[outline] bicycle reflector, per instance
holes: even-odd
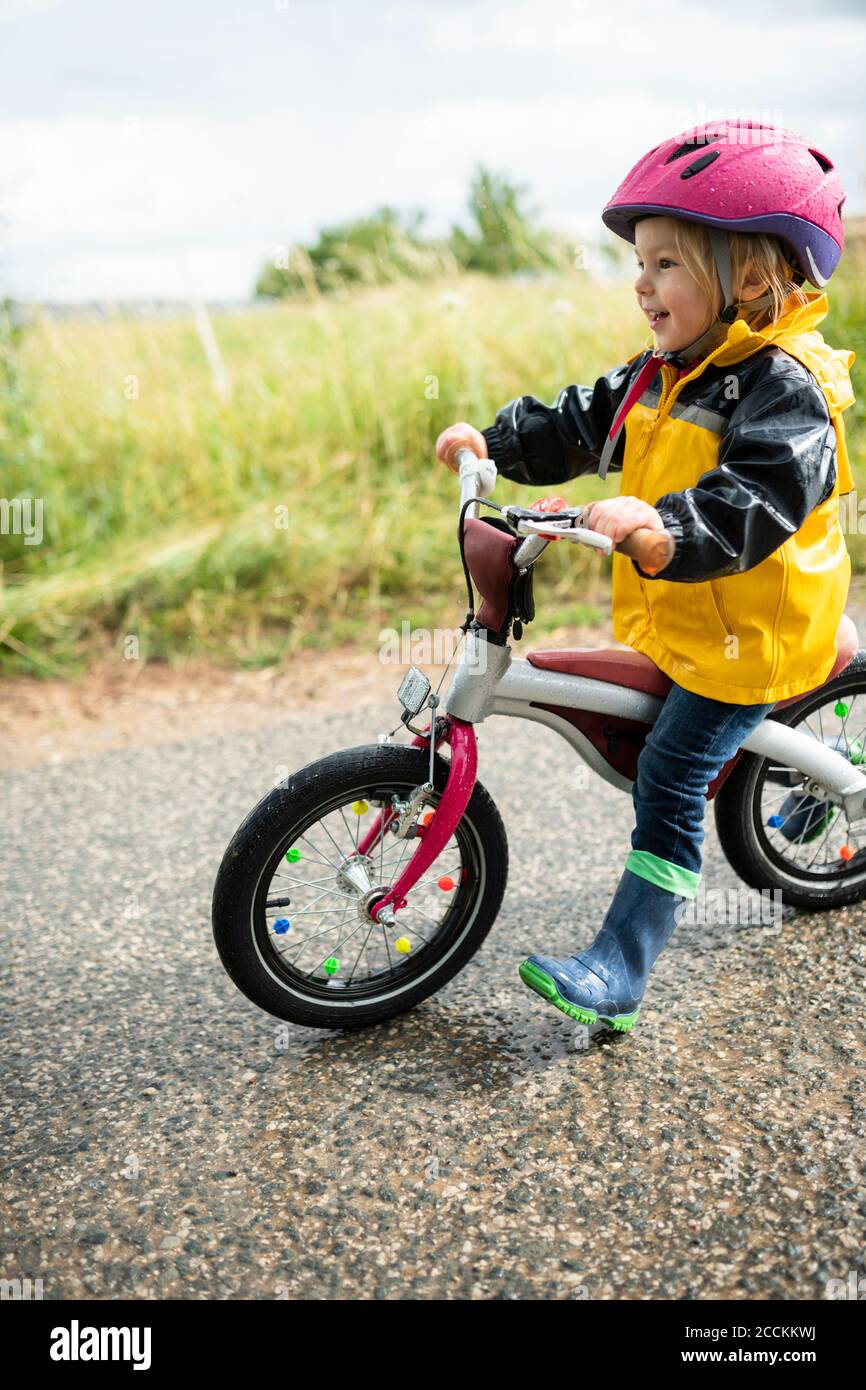
[[[417,668],[412,666],[402,680],[398,688],[397,695],[399,702],[408,715],[413,716],[417,714],[424,705],[431,690],[431,684],[428,678]]]

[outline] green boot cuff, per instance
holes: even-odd
[[[692,899],[696,896],[701,875],[655,855],[648,851],[631,850],[625,862],[625,868],[663,889]]]

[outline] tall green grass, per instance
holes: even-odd
[[[2,495],[42,497],[44,538],[39,547],[0,535],[0,670],[72,674],[134,635],[144,657],[203,656],[233,664],[272,663],[306,647],[357,639],[377,650],[382,627],[455,627],[465,617],[465,589],[456,543],[457,480],[432,458],[437,432],[459,418],[483,428],[507,399],[528,391],[550,402],[568,382],[588,381],[650,342],[628,285],[599,288],[576,273],[528,284],[471,275],[426,284],[409,282],[213,319],[231,388],[224,400],[216,390],[191,318],[36,324],[17,343],[0,336],[0,453],[3,459]],[[540,620],[528,633],[587,616],[605,602],[609,564],[580,549],[550,547],[536,580]],[[863,425],[866,352],[863,278],[852,264],[831,286],[832,313],[821,329],[833,345],[855,347],[857,404],[846,417],[857,481],[866,462]],[[592,474],[561,489],[573,502],[617,493],[617,477],[602,486]],[[530,501],[530,491],[503,481],[496,499]],[[856,566],[864,566],[860,537],[848,537]]]

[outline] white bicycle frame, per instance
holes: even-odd
[[[630,791],[634,783],[611,767],[587,737],[569,721],[537,705],[552,704],[562,708],[598,712],[652,725],[665,701],[630,687],[533,666],[527,659],[513,659],[511,646],[494,644],[469,629],[442,711],[473,725],[493,715],[521,718],[545,725],[561,735],[597,775],[623,791]],[[866,776],[843,756],[814,737],[773,719],[771,712],[743,742],[741,748],[796,770],[811,780],[803,789],[842,806],[851,822],[866,816]],[[456,455],[460,468],[461,506],[470,499],[490,497],[497,476],[495,466],[489,459],[480,459],[466,449]],[[521,521],[516,529],[530,538],[516,550],[514,560],[519,569],[531,565],[549,542],[542,533],[556,531],[554,512],[548,525]],[[614,548],[609,538],[577,528],[562,532],[562,538],[593,546],[608,554]],[[472,515],[478,508],[470,505],[466,511]]]

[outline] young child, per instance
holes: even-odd
[[[851,567],[837,512],[839,495],[852,489],[841,412],[854,402],[848,370],[855,353],[831,349],[816,328],[828,312],[827,297],[800,289],[806,277],[821,290],[835,270],[845,243],[840,215],[845,192],[831,161],[797,136],[773,126],[710,124],[658,145],[635,164],[601,214],[606,226],[636,246],[638,303],[655,334],[655,343],[587,386],[567,386],[551,407],[528,395],[507,403],[482,432],[464,423],[451,426],[437,440],[437,456],[451,466],[459,446],[492,458],[502,476],[534,486],[559,485],[584,472],[622,470],[621,495],[593,504],[587,523],[618,543],[642,526],[667,532],[669,561],[653,575],[622,554],[613,554],[613,629],[617,640],[648,656],[674,682],[641,752],[632,791],[636,820],[625,868],[598,934],[589,949],[562,959],[534,954],[519,967],[523,981],[570,1017],[625,1032],[633,1027],[653,964],[699,884],[707,786],[777,701],[819,687],[836,659],[835,635],[844,609]]]

